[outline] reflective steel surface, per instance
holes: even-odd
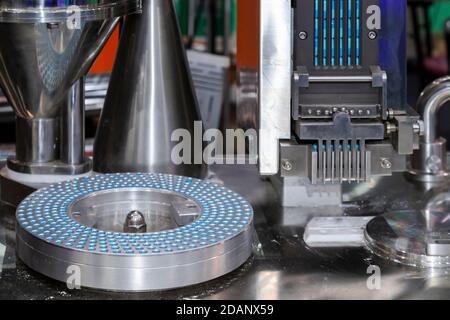
[[[260,55],[258,100],[259,104],[259,127],[260,131],[259,150],[260,171],[262,175],[273,175],[279,173],[279,139],[291,139],[291,100],[292,66],[292,40],[291,36],[292,18],[292,3],[288,0],[281,0],[274,6],[272,0],[262,0],[260,4]]]
[[[414,152],[412,159],[412,167],[410,171],[411,175],[416,179],[420,181],[427,181],[429,182],[447,180],[449,175],[448,166],[446,159],[446,140],[438,135],[439,112],[444,107],[446,103],[450,101],[450,77],[443,77],[430,84],[422,93],[417,104],[417,110],[422,114],[424,125],[424,135],[420,139],[420,148]]]
[[[117,24],[118,19],[110,19],[87,22],[83,22],[79,29],[71,29],[64,23],[53,25],[43,23],[37,24],[23,23],[25,24],[0,23],[0,32],[3,36],[0,45],[0,83],[3,91],[15,110],[17,115],[28,120],[39,118],[53,118],[58,114],[71,86],[81,77],[85,75]]]
[[[139,11],[141,2],[136,0],[66,1],[12,1],[0,0],[0,31],[2,38],[0,45],[0,87],[17,115],[17,134],[16,159],[12,159],[8,164],[9,168],[17,172],[45,174],[82,174],[91,171],[91,163],[84,156],[84,110],[84,97],[83,82],[78,82],[88,71],[116,26],[121,16]]]
[[[98,175],[57,184],[37,191],[25,199],[17,209],[17,254],[26,265],[42,274],[65,283],[72,283],[72,270],[78,270],[79,285],[83,287],[117,291],[148,291],[183,287],[215,279],[236,269],[250,257],[252,249],[253,213],[251,206],[239,195],[220,185],[192,178],[159,174],[120,174]],[[132,232],[124,227],[129,212],[139,212],[149,225],[146,232]],[[202,212],[196,220],[196,210]]]
[[[140,8],[141,0],[78,0],[58,1],[36,0],[32,1],[26,0],[0,0],[0,22],[17,23],[45,23],[64,22],[68,19],[79,17],[85,20],[93,20],[106,19],[138,12]]]
[[[194,121],[200,120],[200,115],[184,48],[182,43],[174,7],[172,1],[160,0],[144,1],[142,15],[133,15],[127,18],[124,24],[120,45],[115,65],[111,77],[111,84],[105,102],[94,147],[94,171],[104,173],[129,172],[156,172],[203,178],[206,169],[201,165],[175,165],[172,159],[172,153],[178,142],[170,143],[173,134],[177,142],[180,138],[179,134],[190,133],[189,139],[195,140],[194,131]],[[202,163],[201,140],[199,148],[192,148],[191,154],[187,156],[190,163]],[[174,134],[178,128],[178,133]]]
[[[366,242],[370,250],[382,257],[400,263],[421,268],[450,268],[450,263],[449,236],[450,224],[448,220],[448,213],[416,211],[401,211],[386,213],[374,219],[368,223],[365,233]],[[436,223],[435,230],[428,229],[427,222],[427,216],[432,216]],[[433,247],[437,253],[439,249],[442,251],[433,255]]]
[[[311,214],[336,215],[344,213],[355,215],[380,214],[391,210],[406,210],[420,207],[427,190],[406,181],[401,174],[390,178],[383,178],[370,184],[364,184],[357,187],[345,186],[347,204],[341,207],[324,207],[292,209],[281,209],[277,203],[275,191],[270,182],[260,179],[257,167],[230,167],[224,166],[212,168],[229,188],[241,194],[255,207],[255,229],[254,254],[252,259],[239,269],[228,275],[205,284],[166,292],[127,294],[113,293],[91,290],[68,290],[65,285],[48,279],[28,269],[15,256],[14,211],[5,207],[1,207],[0,224],[0,236],[4,232],[7,246],[4,269],[0,277],[0,298],[47,299],[225,299],[423,299],[450,299],[450,276],[447,271],[430,269],[426,271],[389,262],[378,258],[365,249],[330,249],[312,250],[305,247],[303,240],[304,226]],[[372,270],[371,265],[378,266],[381,272],[381,290],[367,285]]]

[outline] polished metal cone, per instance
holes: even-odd
[[[171,136],[175,129],[187,129],[194,139],[194,121],[200,119],[197,103],[172,1],[168,0],[143,1],[143,14],[131,16],[126,19],[122,32],[121,41],[97,135],[94,148],[94,171],[103,173],[118,172],[157,172],[199,177],[204,175],[204,165],[175,165],[171,158],[172,149],[177,143],[171,141]],[[192,164],[194,160],[194,154],[192,154]]]
[[[52,1],[0,0],[0,84],[18,116],[26,119],[51,118],[59,113],[60,103],[63,101],[72,85],[79,79],[86,74],[117,23],[119,16],[135,12],[140,8],[140,2],[136,0]]]
[[[8,160],[8,168],[23,173],[56,174],[79,174],[90,170],[90,165],[84,157],[84,99],[82,78],[89,70],[101,49],[108,39],[122,15],[138,12],[141,4],[139,0],[52,1],[0,0],[0,86],[17,114],[17,132],[16,157]]]
[[[33,24],[25,23],[0,23],[0,33],[2,37],[0,44],[0,81],[5,93],[16,112],[18,116],[29,120],[39,118],[51,118],[59,114],[61,103],[74,83],[89,70],[98,53],[117,23],[116,18],[104,21],[91,21],[84,23],[80,29],[70,30],[64,23],[56,25],[44,23]]]

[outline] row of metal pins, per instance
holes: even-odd
[[[338,182],[341,183],[345,181],[351,182],[354,181],[359,182],[366,181],[367,177],[366,172],[366,152],[365,143],[362,139],[361,141],[353,140],[348,141],[336,140],[332,141],[328,140],[327,141],[319,140],[317,152],[318,153],[317,172],[316,178],[323,183],[329,182],[334,183]],[[342,152],[341,149],[341,142],[342,144]]]

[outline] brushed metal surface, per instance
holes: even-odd
[[[291,139],[291,91],[292,63],[291,59],[292,53],[292,12],[290,0],[279,0],[275,6],[272,0],[262,0],[260,7],[260,53],[259,88],[259,127],[260,131],[259,144],[259,156],[260,174],[265,175],[276,175],[279,171],[279,139]]]
[[[187,129],[191,134],[191,139],[195,141],[194,132],[194,122],[200,120],[199,111],[173,5],[172,1],[160,0],[144,1],[142,15],[133,15],[126,19],[116,62],[111,76],[111,80],[100,122],[94,147],[94,171],[103,173],[126,172],[157,172],[196,177],[204,176],[206,168],[202,165],[176,165],[171,161],[172,149],[178,142],[171,142],[172,133],[177,129]],[[199,148],[192,148],[191,164],[199,160],[203,163],[201,144]]]

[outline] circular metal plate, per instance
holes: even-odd
[[[99,20],[110,19],[115,17],[127,15],[140,12],[141,8],[141,0],[105,0],[73,1],[49,1],[41,0],[35,1],[17,0],[11,1],[0,1],[0,22],[13,23],[54,23],[67,21],[76,15],[83,20]]]
[[[366,243],[369,249],[377,255],[388,260],[407,265],[422,268],[450,268],[450,216],[440,211],[433,211],[425,210],[423,211],[408,211],[388,213],[377,217],[370,221],[366,227],[365,236]]]
[[[17,211],[17,255],[31,268],[50,277],[64,282],[73,280],[74,271],[78,275],[81,286],[101,289],[123,291],[142,291],[175,288],[196,284],[222,276],[243,264],[251,256],[253,211],[249,203],[236,193],[222,186],[191,178],[159,174],[114,174],[95,176],[57,184],[36,192],[22,202]],[[125,222],[127,213],[136,210],[141,211],[146,218],[150,233],[120,233],[121,223]]]

